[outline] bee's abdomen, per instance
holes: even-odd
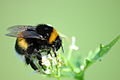
[[[38,46],[33,45],[35,41],[36,43],[36,39],[26,38],[17,38],[15,48],[18,53],[22,55],[26,54],[30,54],[33,53],[35,47],[36,48]]]
[[[28,46],[28,44],[24,38],[18,38],[17,41],[19,46],[25,50],[27,50]]]
[[[18,45],[18,41],[16,39],[15,49],[18,54],[23,55],[25,54],[25,50]]]

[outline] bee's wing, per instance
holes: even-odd
[[[35,38],[44,40],[43,36],[39,34],[34,31],[25,31],[21,33],[20,34],[25,38]]]
[[[12,32],[4,35],[12,37],[18,37],[18,34],[16,32]]]
[[[13,37],[17,37],[30,38],[35,38],[43,40],[45,40],[42,35],[38,34],[34,31],[23,31],[21,32],[12,32],[5,35],[8,36]]]
[[[22,25],[17,25],[15,26],[9,27],[7,30],[11,32],[20,32],[24,31],[28,29],[31,30],[35,30],[35,26]]]

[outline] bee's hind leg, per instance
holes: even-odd
[[[42,56],[40,52],[35,49],[34,52],[36,56],[39,61],[39,65],[45,70],[46,70],[42,64]]]
[[[25,56],[25,58],[26,64],[30,64],[30,65],[34,70],[38,70],[37,66],[34,64],[33,60],[32,60],[29,58]]]
[[[34,61],[30,61],[30,63],[31,67],[35,70],[38,70],[37,66],[32,62]]]

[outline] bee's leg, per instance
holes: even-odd
[[[51,54],[50,49],[47,53],[47,56],[49,53],[52,58],[52,52]]]
[[[27,65],[30,64],[30,65],[34,70],[38,70],[37,66],[33,63],[33,61],[27,56],[25,56],[25,60]]]
[[[24,51],[25,60],[28,65],[31,60],[30,59],[30,57],[33,52],[33,48],[28,48],[28,49]]]
[[[40,53],[37,55],[37,57],[39,61],[39,65],[45,70],[46,70],[42,64],[42,57]]]
[[[42,56],[38,50],[36,49],[34,49],[34,52],[38,60],[42,60]]]
[[[31,60],[30,59],[30,53],[29,55],[27,51],[25,51],[24,55],[26,64],[29,64]]]
[[[54,49],[52,49],[55,57],[57,57],[57,53],[55,47],[52,48]]]
[[[41,66],[44,71],[46,70],[42,64],[42,61],[39,61],[39,65]]]
[[[25,61],[27,65],[30,63],[30,59],[26,56],[25,57]]]
[[[33,52],[33,48],[34,50],[33,46],[29,46],[29,47],[25,53],[25,58],[26,64],[30,64],[33,69],[36,70],[37,68],[33,62],[33,60],[31,60],[31,55]]]
[[[55,57],[57,57],[57,53],[55,51],[54,53]]]
[[[64,54],[64,49],[62,44],[61,48],[62,46],[62,51]]]
[[[47,53],[48,54],[46,55],[51,54],[49,50]]]
[[[34,64],[32,59],[31,58],[31,54],[27,52],[25,52],[25,61],[27,65],[30,64],[30,65],[34,70],[38,70],[37,66]]]
[[[38,70],[37,66],[32,62],[34,61],[30,61],[30,63],[31,67],[35,70]]]
[[[45,71],[45,69],[42,64],[42,56],[38,50],[37,52],[36,48],[34,51],[38,60],[39,60],[39,64]]]

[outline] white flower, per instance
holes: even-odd
[[[57,63],[56,59],[52,59],[52,63],[53,65],[57,65]]]
[[[42,56],[42,65],[44,65],[48,67],[51,65],[50,62],[46,56]]]
[[[49,53],[48,55],[48,59],[52,60],[53,59],[51,55]]]
[[[80,68],[82,70],[84,70],[85,66],[83,65],[81,65]]]
[[[48,68],[43,72],[46,74],[51,74],[50,68],[49,70]]]
[[[56,57],[49,55],[48,54],[48,58],[52,63],[52,65],[57,65]]]
[[[79,47],[75,45],[76,38],[73,36],[72,39],[72,43],[70,47],[70,48],[74,50],[78,50],[79,48]]]

